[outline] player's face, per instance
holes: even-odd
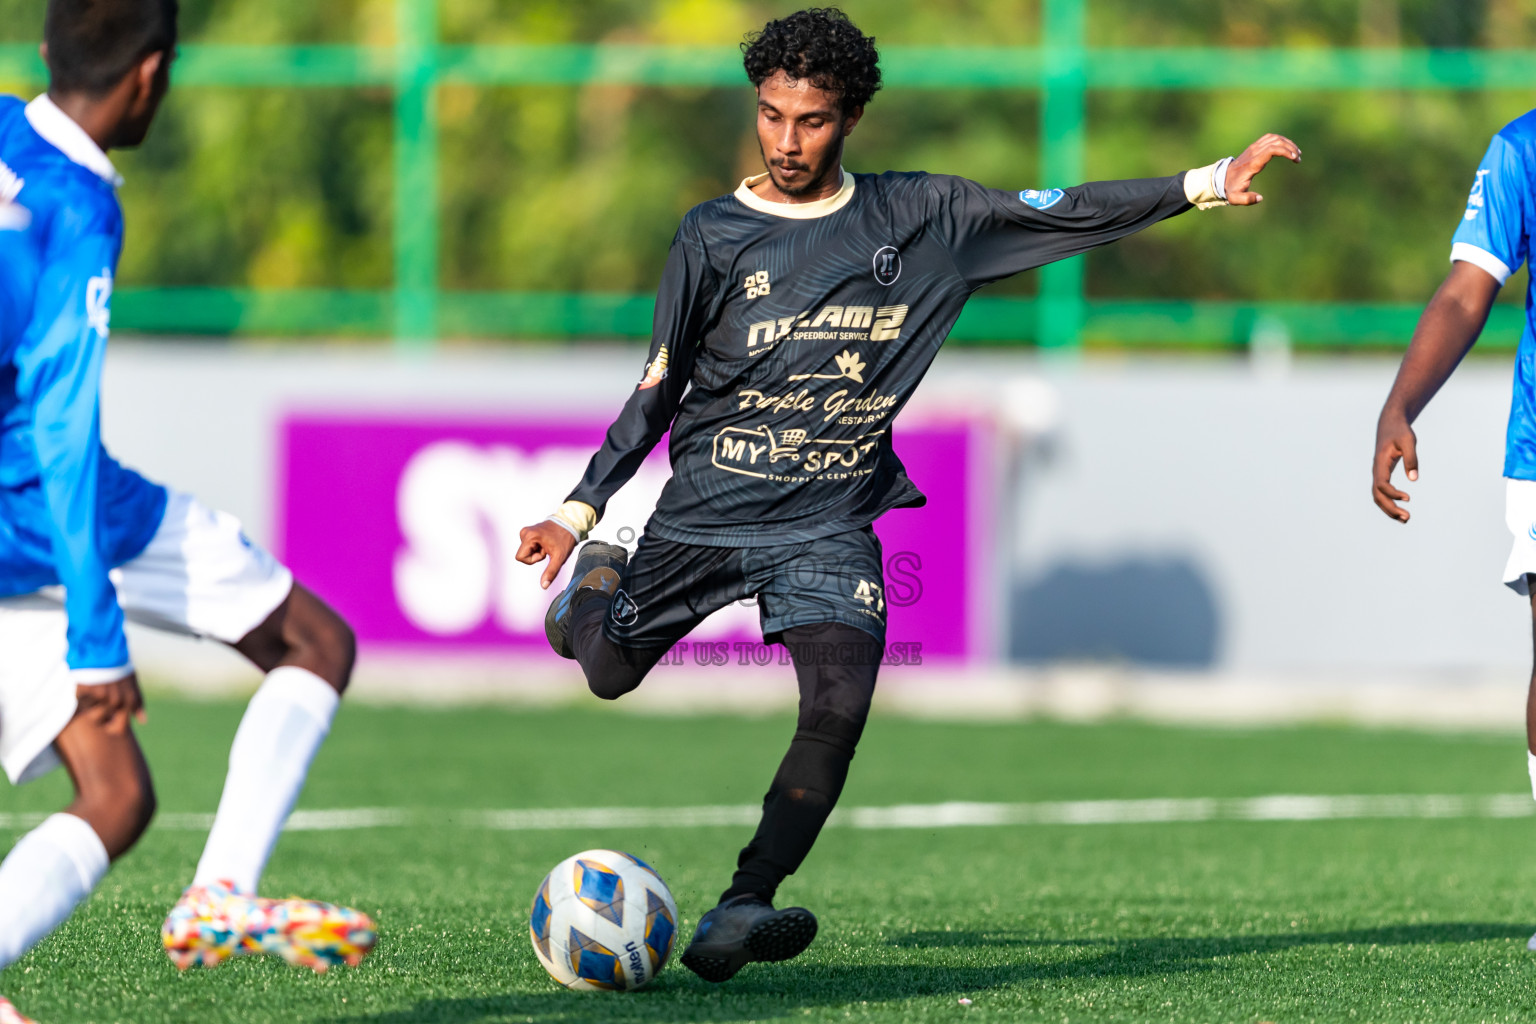
[[[837,94],[813,86],[803,80],[791,81],[781,69],[758,87],[758,112],[756,124],[760,148],[773,183],[782,194],[792,197],[818,193],[836,187],[844,139],[857,123],[860,114],[844,115],[839,105]]]

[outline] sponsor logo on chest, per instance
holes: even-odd
[[[873,306],[827,305],[814,313],[806,311],[793,315],[751,324],[748,329],[747,347],[749,356],[769,351],[785,338],[797,341],[878,342],[898,340],[909,309],[909,305]]]
[[[715,468],[735,474],[790,483],[808,482],[814,480],[849,480],[866,476],[873,472],[884,430],[851,438],[818,438],[803,429],[775,430],[766,423],[756,428],[724,427],[714,437],[712,463]]]

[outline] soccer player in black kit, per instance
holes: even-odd
[[[1236,158],[1165,178],[1091,183],[1063,190],[997,191],[958,177],[923,173],[848,174],[842,170],[843,147],[881,83],[875,43],[836,9],[808,9],[771,23],[744,45],[746,73],[756,90],[758,137],[767,171],[686,214],[671,247],[658,294],[649,363],[575,491],[548,520],[522,530],[519,561],[550,561],[540,580],[545,587],[669,428],[672,475],[631,559],[623,547],[593,542],[581,548],[570,584],[550,608],[546,630],[557,653],[578,660],[595,695],[613,700],[636,688],[669,649],[714,610],[756,596],[765,640],[789,647],[801,691],[797,731],[764,799],[763,817],[718,905],[702,918],[681,962],[706,980],[724,982],[748,962],[792,959],[811,943],[818,925],[809,910],[771,906],[777,888],[804,860],[839,797],[868,714],[885,640],[882,553],[870,524],[890,509],[924,504],[892,446],[892,426],[973,292],[991,282],[1102,246],[1192,208],[1258,203],[1250,182],[1272,157],[1301,158],[1291,140],[1267,134]]]

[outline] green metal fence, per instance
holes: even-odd
[[[737,48],[648,45],[449,45],[439,42],[436,0],[396,0],[398,29],[394,47],[188,45],[177,65],[178,86],[391,87],[394,93],[394,289],[388,290],[123,289],[115,302],[115,323],[130,329],[166,333],[326,334],[339,331],[391,335],[402,348],[430,347],[440,336],[499,336],[537,338],[644,337],[650,332],[651,295],[457,292],[440,288],[437,89],[441,85],[576,85],[593,83],[741,87],[743,79]],[[1530,51],[1163,48],[1092,48],[1086,44],[1086,0],[1043,0],[1041,46],[950,49],[890,46],[881,48],[887,88],[1035,90],[1041,94],[1041,181],[1059,185],[1083,181],[1087,94],[1100,89],[1480,89],[1536,87],[1536,54]],[[973,299],[952,337],[982,344],[1026,339],[1046,348],[1076,347],[1086,335],[1125,345],[1170,342],[1222,346],[1245,344],[1259,325],[1286,332],[1297,345],[1327,347],[1401,345],[1411,331],[1418,307],[1395,305],[1094,300],[1085,297],[1083,259],[1042,267],[1038,297]],[[0,44],[0,77],[42,82],[44,70],[33,45]],[[1498,306],[1487,342],[1512,345],[1522,311]]]

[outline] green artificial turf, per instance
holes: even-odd
[[[749,827],[494,832],[452,825],[452,809],[743,804],[758,801],[793,727],[787,719],[637,717],[610,710],[419,709],[346,706],[313,770],[304,808],[413,808],[434,826],[285,835],[263,884],[266,892],[344,900],[376,914],[381,946],[360,969],[318,976],[255,960],[180,975],[157,949],[157,924],[189,877],[203,838],[192,831],[153,830],[71,922],[0,977],[0,991],[43,1024],[82,1022],[486,1022],[855,1020],[860,1021],[1528,1021],[1536,1008],[1536,958],[1524,945],[1536,925],[1536,819],[1465,819],[979,827],[877,831],[831,828],[781,896],[817,911],[823,931],[806,955],[787,964],[751,966],[730,983],[712,987],[673,963],[649,989],[631,995],[570,993],[553,985],[531,954],[526,909],[540,877],[561,858],[588,846],[630,849],[657,867],[675,890],[685,939],[726,881]],[[958,725],[876,718],[857,757],[844,804],[1317,794],[1517,793],[1527,786],[1520,740],[1315,728],[1238,731],[1047,723]],[[142,736],[155,769],[163,813],[213,810],[240,705],[157,700]],[[0,812],[52,811],[68,797],[60,777],[0,792]]]

